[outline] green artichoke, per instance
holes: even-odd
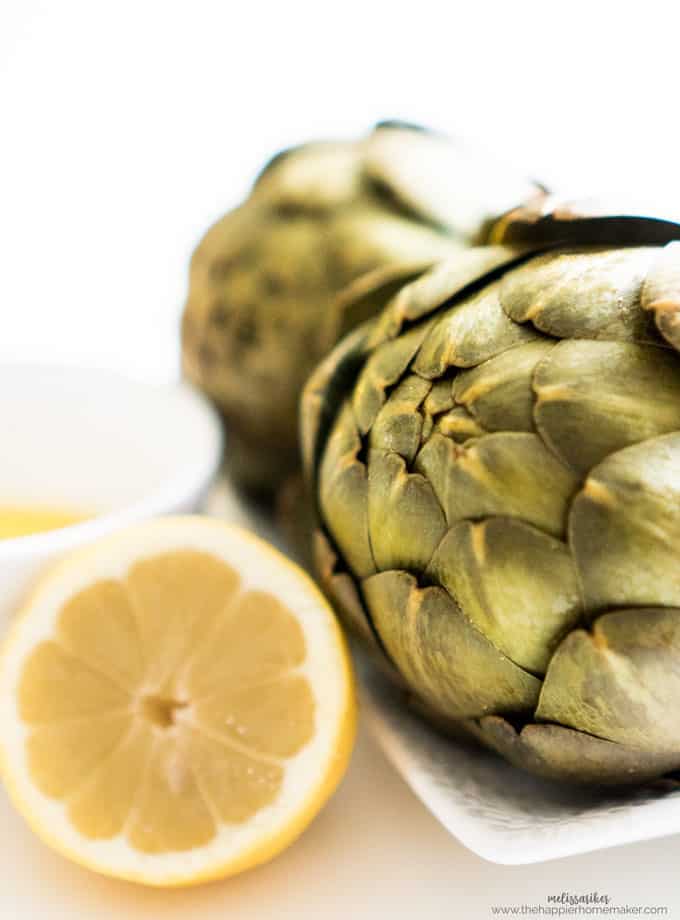
[[[318,505],[317,564],[320,578],[344,619],[435,722],[472,735],[520,767],[550,778],[594,784],[636,783],[680,769],[680,241],[680,225],[650,218],[590,216],[563,207],[547,214],[526,209],[509,216],[494,231],[499,245],[469,249],[387,296],[381,314],[346,337],[312,375],[302,400],[302,434],[306,471]]]
[[[263,492],[273,492],[290,471],[298,467],[297,418],[299,396],[305,378],[340,337],[373,311],[370,301],[363,299],[359,315],[337,294],[351,282],[373,271],[388,287],[455,252],[482,233],[488,219],[525,200],[536,187],[480,160],[443,137],[402,125],[383,124],[360,142],[309,144],[280,154],[263,170],[246,201],[212,227],[196,249],[191,262],[189,291],[182,327],[184,373],[213,399],[227,422],[229,438],[227,457],[232,471],[241,484]]]

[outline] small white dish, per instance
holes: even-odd
[[[222,448],[221,427],[217,415],[202,396],[185,383],[155,385],[135,381],[106,370],[18,364],[0,365],[0,422],[3,442],[0,451],[0,506],[55,507],[89,515],[84,521],[61,529],[0,541],[0,622],[2,630],[35,575],[49,561],[118,528],[157,514],[195,510],[219,467]]]

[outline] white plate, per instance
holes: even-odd
[[[491,752],[458,744],[434,732],[426,723],[403,706],[398,689],[391,687],[360,653],[355,655],[360,678],[363,715],[389,760],[418,797],[447,830],[471,850],[489,861],[505,864],[535,863],[680,832],[680,791],[671,792],[657,788],[618,791],[609,795],[541,780],[516,769]],[[269,519],[238,496],[227,482],[220,480],[209,497],[205,511],[246,525],[286,550]]]

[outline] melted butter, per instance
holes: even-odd
[[[91,516],[72,510],[58,508],[35,506],[10,506],[0,505],[0,540],[15,538],[62,528],[84,521]]]

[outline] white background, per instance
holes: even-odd
[[[257,169],[276,149],[312,136],[350,136],[365,132],[379,118],[402,117],[462,135],[536,177],[572,191],[637,194],[680,215],[680,81],[677,4],[670,2],[469,3],[431,2],[242,3],[0,0],[0,358],[44,359],[119,367],[152,380],[167,380],[178,373],[178,329],[190,252],[206,226],[244,195]],[[421,807],[366,738],[339,795],[303,839],[275,863],[231,883],[177,895],[162,895],[94,879],[42,849],[16,821],[16,846],[3,856],[0,917],[137,917],[357,917],[486,918],[493,903],[537,902],[559,890],[608,892],[619,901],[680,906],[680,838],[525,869],[492,867],[462,849]]]
[[[335,2],[185,2],[0,0],[0,355],[69,360],[126,367],[139,375],[161,380],[177,372],[177,333],[190,251],[205,228],[245,193],[258,167],[278,148],[315,136],[357,136],[382,117],[402,117],[464,136],[533,175],[569,189],[642,191],[680,210],[680,144],[677,4],[672,2],[456,2],[343,0]]]

